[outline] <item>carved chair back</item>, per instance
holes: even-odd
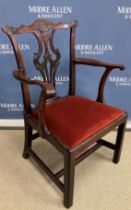
[[[75,56],[75,30],[77,25],[77,21],[74,21],[68,24],[60,23],[55,24],[47,20],[42,19],[38,19],[33,24],[26,26],[28,25],[22,25],[19,27],[14,27],[6,26],[4,27],[4,31],[8,34],[9,38],[11,41],[16,59],[19,72],[20,71],[25,75],[27,75],[26,69],[21,50],[17,39],[16,36],[20,34],[29,33],[33,34],[37,42],[37,48],[35,52],[34,51],[33,62],[35,66],[35,67],[40,73],[44,82],[51,83],[55,88],[55,78],[57,69],[60,62],[61,57],[61,53],[59,49],[55,46],[54,37],[56,31],[63,29],[65,30],[65,29],[69,31],[69,54],[70,52],[69,59],[69,70],[70,68],[69,77],[70,77],[69,82],[69,95],[73,95],[75,91],[75,74],[74,70],[73,59]],[[30,109],[31,111],[31,103],[28,85],[24,83],[21,83],[21,86],[23,94],[23,100],[27,114]],[[63,38],[63,43],[64,41],[64,36]]]

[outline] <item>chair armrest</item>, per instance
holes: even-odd
[[[99,83],[98,93],[97,98],[96,100],[100,102],[104,103],[104,89],[107,78],[112,70],[115,69],[124,70],[125,68],[126,67],[122,64],[116,64],[108,63],[101,61],[93,59],[85,58],[75,58],[74,60],[73,58],[73,63],[76,64],[89,65],[99,67],[105,67],[105,71],[102,76]]]
[[[13,73],[14,77],[18,80],[22,82],[24,82],[28,84],[29,85],[37,85],[41,86],[47,96],[54,96],[56,93],[55,89],[52,84],[47,83],[40,80],[32,80],[24,74],[23,74],[22,70],[14,70]]]
[[[82,64],[94,66],[102,67],[114,69],[115,68],[119,68],[120,70],[124,70],[125,68],[126,67],[122,64],[113,64],[104,62],[99,60],[86,58],[76,58],[72,60],[74,61],[73,62],[76,64]]]
[[[41,87],[42,89],[39,100],[39,104],[37,108],[38,108],[38,126],[39,124],[38,128],[40,135],[44,135],[45,138],[48,134],[49,136],[49,132],[46,125],[45,114],[45,109],[46,99],[52,97],[56,95],[56,93],[55,89],[52,84],[47,83],[39,80],[32,80],[24,74],[22,69],[18,70],[14,70],[13,73],[13,74],[15,78],[23,83],[23,82],[27,84],[28,85],[37,85]]]

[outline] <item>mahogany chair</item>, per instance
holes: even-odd
[[[25,141],[23,155],[24,158],[32,157],[64,194],[64,204],[66,208],[72,207],[73,201],[74,179],[75,173],[75,165],[102,146],[106,146],[114,151],[113,160],[114,163],[118,163],[120,158],[124,134],[127,117],[127,113],[117,108],[104,104],[104,98],[103,93],[106,80],[109,74],[112,70],[117,68],[124,71],[124,65],[111,64],[92,59],[84,58],[77,58],[75,55],[75,32],[77,25],[77,21],[74,21],[68,24],[62,23],[56,24],[44,19],[38,19],[28,26],[22,25],[16,28],[5,25],[2,30],[7,34],[12,43],[17,63],[18,69],[13,71],[14,77],[20,81],[22,91],[24,107],[25,137]],[[69,32],[70,41],[69,46],[70,51],[69,62],[70,66],[69,81],[69,89],[67,97],[58,97],[56,93],[55,79],[56,71],[60,61],[61,54],[58,48],[56,48],[54,41],[54,36],[55,32],[63,29]],[[104,72],[100,80],[98,91],[97,99],[95,100],[76,95],[76,90],[75,69],[76,65],[86,65],[104,68]],[[41,159],[37,155],[32,148],[32,141],[38,137],[45,139],[62,153],[64,157],[64,169],[62,169],[56,173],[53,173]],[[22,56],[16,37],[17,36],[24,33],[32,33],[35,37],[38,43],[33,59],[34,64],[36,68],[41,74],[43,78],[43,81],[37,80],[32,80],[27,74]],[[34,108],[31,107],[31,101],[29,85],[41,86],[39,101],[38,105]],[[102,139],[103,136],[116,128],[117,134],[116,141],[112,143]],[[59,180],[62,175],[64,175],[64,184]],[[35,129],[36,133],[33,132]]]

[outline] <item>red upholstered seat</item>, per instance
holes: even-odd
[[[70,148],[74,147],[98,131],[111,123],[116,119],[120,117],[124,112],[116,108],[97,102],[88,99],[83,97],[77,96],[70,96],[63,99],[61,99],[46,106],[46,121],[48,129],[61,143]],[[38,115],[37,111],[33,111],[32,116],[36,119],[38,119]]]

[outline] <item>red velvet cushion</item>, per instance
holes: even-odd
[[[113,121],[121,116],[124,112],[116,108],[84,98],[85,97],[75,96],[70,96],[63,99],[61,99],[53,103],[46,106],[46,121],[48,129],[61,143],[70,148],[72,148],[80,143],[101,129],[108,125]],[[38,119],[37,117],[37,113],[35,112],[34,111],[33,116]]]

